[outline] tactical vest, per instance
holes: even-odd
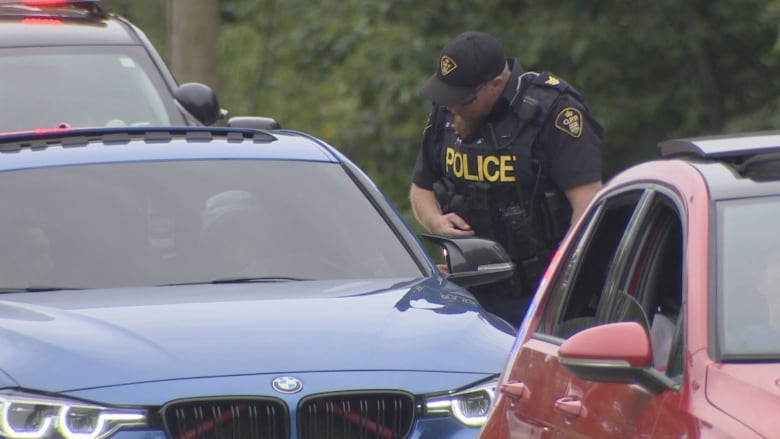
[[[467,142],[459,138],[452,124],[453,117],[449,112],[439,111],[436,124],[444,124],[439,140],[443,146],[443,180],[433,186],[443,212],[456,212],[471,225],[477,235],[498,241],[504,245],[516,261],[538,261],[540,266],[525,271],[540,271],[546,264],[550,255],[568,228],[572,209],[563,193],[550,182],[543,153],[533,146],[545,120],[549,117],[556,101],[562,94],[567,93],[582,102],[580,94],[565,82],[547,73],[529,72],[524,81],[518,80],[516,92],[510,102],[510,111],[495,123],[485,123],[475,141]],[[541,273],[528,273],[535,277]]]

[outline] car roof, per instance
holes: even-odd
[[[13,1],[0,0],[0,48],[77,45],[137,45],[141,44],[136,36],[133,27],[121,17],[107,13],[98,7],[95,2],[79,2],[74,5],[55,6],[51,7],[33,6]]]
[[[292,160],[342,163],[344,158],[335,148],[316,138],[300,132],[289,130],[266,131],[236,128],[180,126],[176,127],[137,127],[54,129],[0,134],[0,172],[5,171],[53,166],[163,160],[204,160],[249,159]]]
[[[775,195],[780,194],[780,130],[672,139],[660,142],[658,146],[662,157],[666,159],[675,159],[684,161],[695,167],[704,178],[710,191],[710,198],[714,200],[755,196]]]

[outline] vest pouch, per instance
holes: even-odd
[[[469,224],[476,235],[487,239],[498,240],[498,236],[495,233],[492,216],[492,202],[489,184],[482,182],[468,184],[465,190],[464,199],[465,211],[463,217]]]
[[[455,184],[445,178],[444,178],[433,183],[433,191],[442,213],[455,213],[465,219],[467,214],[464,196],[456,193]]]
[[[518,261],[532,259],[538,256],[539,252],[542,248],[542,242],[537,234],[533,219],[529,213],[523,206],[517,205],[511,205],[501,210],[501,219],[504,226],[509,248],[507,250],[512,257]]]
[[[567,202],[564,201],[565,196],[559,191],[549,190],[543,192],[543,203],[540,210],[543,215],[543,224],[546,225],[544,232],[546,236],[545,239],[548,247],[555,247],[562,240],[570,225],[571,209]]]

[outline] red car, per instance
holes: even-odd
[[[611,179],[592,201],[586,213],[565,238],[543,278],[498,383],[495,399],[480,438],[780,438],[780,207],[780,131],[672,140],[660,143],[661,158],[633,166]]]

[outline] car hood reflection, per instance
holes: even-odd
[[[66,390],[174,379],[270,373],[355,370],[403,370],[490,373],[484,365],[500,366],[504,359],[495,343],[503,343],[507,353],[514,338],[510,330],[505,337],[496,337],[495,326],[504,322],[480,313],[466,295],[447,283],[443,287],[433,280],[364,280],[197,285],[7,294],[0,297],[0,332],[3,342],[0,359],[10,383],[29,388]],[[57,365],[58,376],[51,375],[52,363]]]

